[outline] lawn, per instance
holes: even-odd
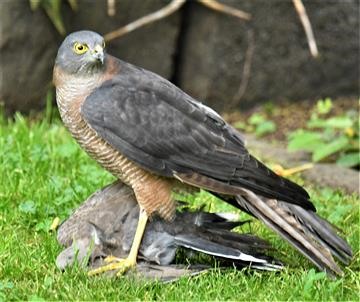
[[[186,300],[358,300],[360,291],[359,228],[359,197],[347,195],[333,188],[321,188],[305,183],[320,214],[341,228],[356,254],[350,266],[344,269],[345,277],[330,281],[323,273],[316,272],[312,264],[279,238],[256,221],[251,224],[251,230],[270,241],[279,250],[278,256],[289,265],[281,273],[268,273],[217,269],[200,276],[189,278],[185,277],[174,283],[166,284],[155,282],[136,281],[125,278],[111,279],[103,277],[89,277],[77,267],[73,268],[62,273],[55,268],[55,259],[61,248],[57,243],[55,233],[49,230],[51,223],[56,216],[63,220],[87,197],[96,190],[111,182],[114,178],[104,171],[81,150],[67,132],[58,119],[50,123],[43,119],[30,122],[18,114],[13,122],[0,121],[0,300]],[[237,211],[232,208],[217,202],[203,192],[187,200],[197,205],[207,201],[210,211]],[[297,177],[293,179],[303,184],[301,178]],[[248,231],[250,226],[245,226],[243,230]]]

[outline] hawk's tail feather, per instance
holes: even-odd
[[[315,212],[307,211],[300,207],[287,204],[286,206],[288,207],[290,211],[296,215],[302,221],[302,225],[306,228],[307,232],[311,234],[317,238],[321,243],[329,249],[332,254],[344,264],[349,264],[353,256],[352,251],[350,247],[347,242],[336,234],[332,225],[327,221],[318,216]]]
[[[325,271],[331,276],[344,274],[332,257],[332,254],[347,264],[352,257],[351,247],[337,235],[329,223],[317,216],[312,210],[313,206],[309,208],[304,209],[296,204],[296,199],[292,204],[278,197],[274,198],[270,198],[261,196],[248,189],[241,186],[233,186],[230,184],[195,173],[188,174],[184,173],[178,173],[173,176],[186,183],[206,189],[218,196],[225,196],[224,200],[237,207],[248,212],[262,221],[270,228],[287,240],[320,269]],[[305,205],[302,201],[299,205]],[[312,205],[310,201],[307,202]]]
[[[288,204],[277,200],[260,197],[248,190],[244,190],[245,195],[235,197],[240,206],[244,208],[288,241],[310,260],[320,269],[325,271],[331,276],[344,274],[335,262],[332,256],[333,255],[343,262],[348,263],[352,256],[351,249],[348,244],[335,233],[329,223],[319,217],[313,212],[307,211],[296,205]]]

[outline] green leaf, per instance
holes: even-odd
[[[78,5],[77,0],[68,0],[68,2],[72,10],[75,11],[78,9]]]
[[[328,215],[328,220],[333,223],[338,223],[343,220],[346,216],[346,215],[352,211],[353,207],[352,205],[337,204],[335,207],[335,208],[331,213],[329,217]]]
[[[61,35],[65,35],[66,31],[63,22],[61,14],[61,6],[62,0],[29,0],[31,10],[33,10],[33,11],[37,9],[41,6],[46,12],[48,16],[57,30]],[[77,4],[77,0],[68,0],[69,5],[71,6],[72,10],[76,11],[78,6]]]
[[[306,280],[305,284],[303,289],[305,293],[311,293],[314,289],[315,288],[314,283],[319,280],[326,279],[326,273],[324,272],[317,272],[313,269],[310,269],[305,280]]]
[[[293,132],[290,136],[288,146],[288,150],[291,151],[302,150],[311,151],[309,152],[316,150],[316,148],[323,143],[321,134],[315,132],[300,130],[299,131]]]
[[[257,113],[253,113],[255,114],[252,114],[250,118],[249,117],[248,122],[252,125],[257,125],[266,121],[265,117],[261,114]]]
[[[310,119],[307,123],[307,127],[312,128],[325,128],[327,127],[327,123],[326,120],[322,119],[320,119],[316,117],[317,118],[314,118]]]
[[[311,119],[306,125],[310,128],[328,128],[345,129],[353,126],[353,122],[350,117],[344,116],[337,116],[324,120],[325,119],[320,119],[314,118],[316,119]]]
[[[327,144],[324,144],[320,145],[316,150],[315,148],[312,158],[313,161],[319,161],[325,158],[346,148],[349,143],[349,139],[344,136],[342,136],[338,138]]]
[[[31,10],[34,11],[38,8],[41,2],[41,0],[29,0]]]
[[[44,4],[44,8],[48,16],[51,20],[53,24],[61,35],[65,35],[66,31],[62,20],[61,13],[61,0],[47,0]]]
[[[354,167],[360,164],[360,154],[357,152],[354,152],[346,154],[340,156],[336,162],[338,164],[345,167]]]
[[[47,288],[51,287],[54,283],[54,279],[50,276],[45,276],[43,283],[46,288]]]
[[[276,126],[274,122],[270,121],[265,121],[264,123],[258,124],[255,130],[256,137],[257,136],[261,136],[265,134],[274,132],[276,130]]]
[[[39,222],[35,225],[35,230],[39,232],[39,231],[48,232],[50,229],[52,221],[49,217],[48,219],[45,219]]]
[[[14,286],[14,284],[15,283],[11,282],[0,281],[0,290],[8,289],[12,289]]]
[[[327,126],[330,127],[341,129],[345,129],[351,127],[353,124],[353,122],[350,117],[344,116],[338,116],[331,118],[326,121]]]
[[[65,143],[67,144],[63,144],[58,147],[55,152],[56,152],[57,155],[62,158],[67,158],[72,157],[77,153],[78,149],[78,148],[75,144],[71,143]]]
[[[24,213],[28,213],[33,214],[36,212],[36,205],[34,201],[29,200],[24,202],[19,205],[19,210]]]
[[[326,98],[325,100],[320,100],[318,101],[316,106],[316,110],[318,114],[324,115],[329,113],[333,107],[333,106],[332,102],[330,98]]]
[[[241,121],[238,121],[234,123],[233,126],[238,129],[246,130],[247,126],[246,123],[245,123]]]

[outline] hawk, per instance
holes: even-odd
[[[307,192],[300,186],[276,174],[249,153],[239,133],[222,119],[215,111],[199,102],[165,79],[156,74],[125,62],[106,53],[103,36],[91,31],[79,31],[68,35],[59,48],[54,67],[53,81],[56,87],[56,97],[61,117],[65,125],[84,150],[102,166],[133,189],[140,209],[139,220],[130,252],[127,258],[94,271],[96,273],[117,268],[120,273],[136,265],[136,258],[148,219],[154,212],[171,221],[175,214],[175,205],[171,191],[180,188],[186,190],[193,188],[202,189],[247,212],[259,219],[285,239],[309,259],[320,269],[332,276],[341,275],[342,271],[334,260],[333,255],[347,265],[353,256],[350,246],[337,235],[330,223],[318,216]]]

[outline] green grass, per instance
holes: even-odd
[[[290,265],[280,273],[265,273],[242,271],[231,269],[221,271],[216,269],[199,277],[185,278],[167,285],[156,282],[135,281],[125,278],[111,279],[103,277],[89,277],[82,271],[76,267],[62,273],[55,268],[55,259],[61,248],[57,243],[55,234],[48,229],[54,217],[66,218],[74,208],[96,190],[112,181],[113,177],[104,171],[79,148],[58,120],[50,124],[44,120],[31,122],[18,115],[14,122],[0,121],[0,300],[156,300],[275,300],[358,300],[360,288],[359,281],[359,196],[350,196],[328,188],[322,189],[306,184],[319,213],[341,228],[356,253],[351,266],[344,268],[345,276],[336,280],[328,280],[324,274],[313,269],[313,265],[258,222],[251,223],[251,230],[271,241],[280,252],[278,256]],[[196,205],[207,203],[210,210],[234,211],[234,209],[220,203],[203,193],[193,197],[187,197],[188,201]],[[244,231],[249,231],[249,225],[243,227]],[[303,180],[296,178],[299,183]]]

